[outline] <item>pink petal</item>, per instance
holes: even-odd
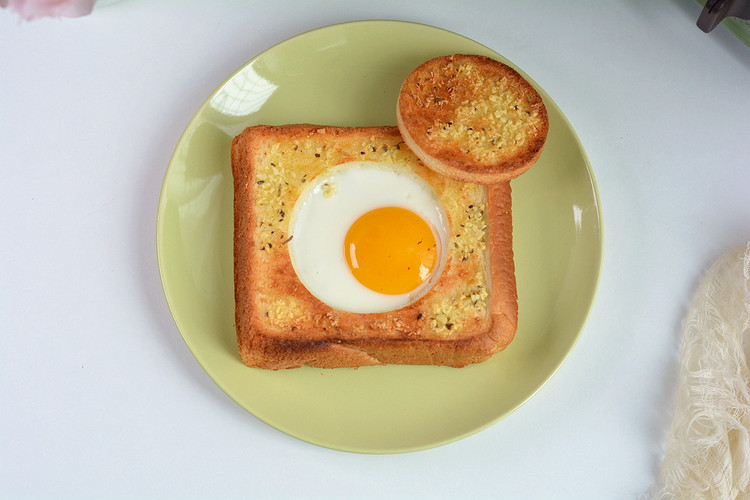
[[[96,0],[0,0],[0,6],[5,7],[9,7],[17,12],[21,18],[27,21],[43,17],[77,17],[90,14],[93,9]]]

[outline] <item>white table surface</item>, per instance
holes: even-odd
[[[721,253],[750,239],[750,50],[723,27],[705,35],[694,25],[701,9],[691,0],[613,2],[413,1],[346,2],[168,1],[122,0],[83,18],[20,22],[14,13],[0,9],[0,388],[0,495],[9,498],[81,497],[186,498],[406,498],[639,498],[656,481],[669,422],[682,320],[701,275]],[[162,292],[155,252],[155,219],[162,180],[173,149],[192,114],[215,87],[255,54],[295,34],[330,24],[363,19],[397,19],[444,27],[488,46],[516,63],[552,96],[574,126],[589,156],[601,196],[604,233],[604,260],[598,297],[578,344],[556,375],[527,403],[494,426],[461,441],[426,451],[396,455],[361,455],[324,449],[290,437],[262,423],[229,399],[197,364],[173,323]]]

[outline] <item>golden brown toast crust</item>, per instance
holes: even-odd
[[[399,128],[408,146],[430,167],[443,174],[459,180],[487,184],[509,181],[527,170],[540,157],[547,135],[549,126],[547,112],[540,95],[518,72],[504,64],[485,56],[457,54],[432,59],[417,67],[402,84],[397,107],[397,120]]]
[[[517,301],[512,249],[511,195],[509,183],[486,187],[452,181],[424,166],[405,145],[397,127],[344,128],[301,124],[297,125],[250,127],[233,140],[231,156],[234,185],[234,224],[235,316],[239,352],[244,363],[253,367],[277,369],[306,365],[324,368],[351,367],[378,364],[433,364],[459,367],[485,360],[509,344],[517,328]],[[353,160],[388,161],[411,169],[430,183],[445,203],[452,232],[451,251],[442,274],[433,289],[417,301],[398,310],[382,313],[358,314],[335,310],[318,300],[300,283],[292,266],[286,243],[293,236],[287,219],[303,185],[328,167]],[[458,226],[467,227],[478,220],[487,222],[478,251],[460,247],[468,242],[458,237]],[[270,192],[284,202],[283,206],[266,203]]]

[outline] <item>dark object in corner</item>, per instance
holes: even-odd
[[[703,31],[707,33],[711,31],[726,17],[737,17],[743,19],[750,19],[750,0],[708,0],[705,5],[697,21],[697,26]]]

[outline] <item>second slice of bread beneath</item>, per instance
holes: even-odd
[[[312,125],[251,126],[233,140],[231,156],[234,185],[234,257],[237,341],[242,362],[252,367],[275,369],[299,367],[305,365],[327,368],[387,364],[426,364],[459,367],[486,360],[511,342],[517,328],[517,300],[512,245],[511,196],[509,183],[485,186],[452,180],[425,167],[405,144],[397,127],[348,128]],[[294,270],[287,244],[293,236],[288,216],[307,183],[334,166],[357,160],[382,162],[417,173],[436,191],[445,209],[450,229],[445,267],[433,288],[413,303],[394,311],[362,314],[336,310],[317,299],[302,285]]]

